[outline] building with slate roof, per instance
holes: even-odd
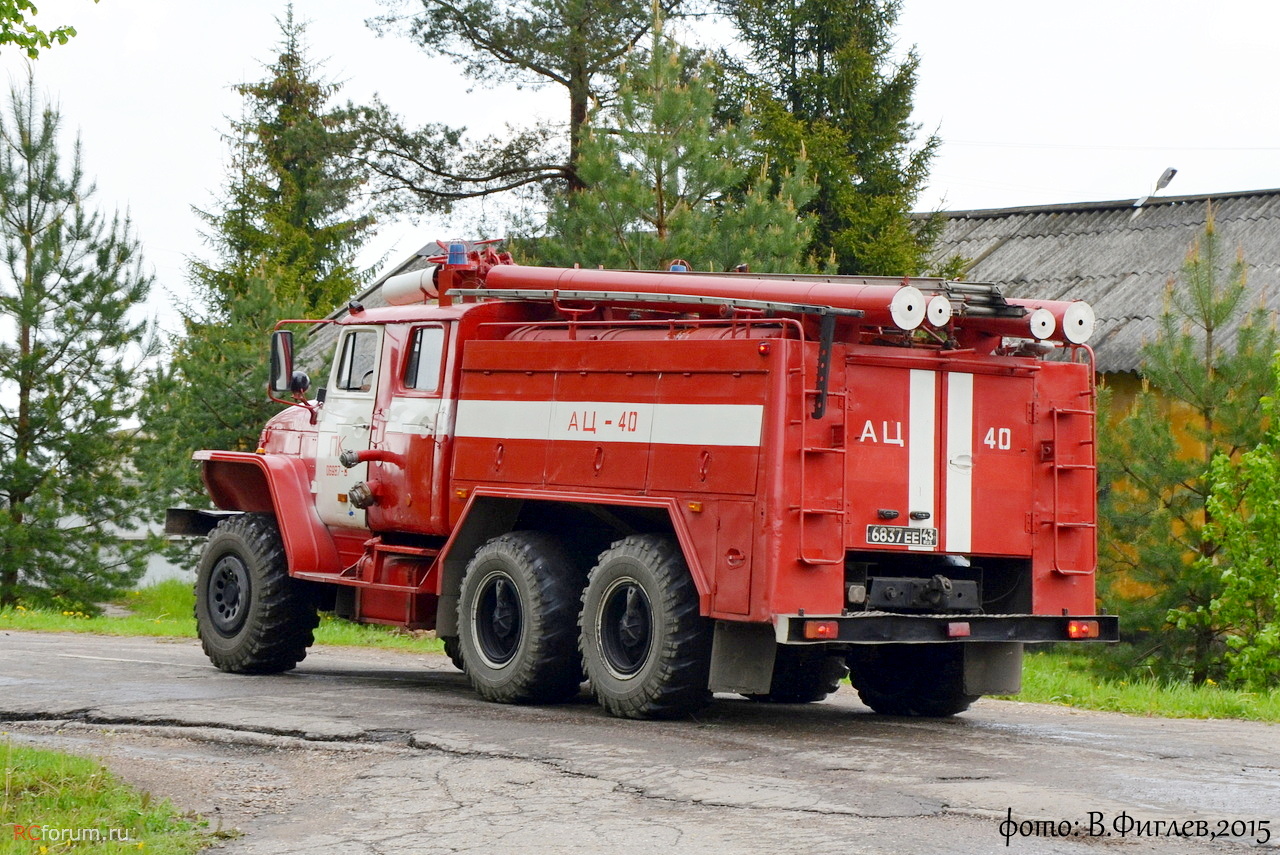
[[[1178,276],[1189,249],[1204,230],[1209,203],[1213,204],[1224,264],[1233,262],[1238,249],[1248,266],[1249,286],[1258,301],[1280,313],[1280,189],[1206,195],[1153,197],[1135,209],[1135,199],[1011,208],[944,212],[945,225],[930,255],[930,267],[957,256],[965,260],[965,280],[998,284],[1006,297],[1088,301],[1097,313],[1098,325],[1092,341],[1100,374],[1134,374],[1139,370],[1142,344],[1155,336],[1168,282]],[[356,297],[365,307],[383,306],[381,283],[391,276],[429,266],[426,256],[440,251],[434,242],[390,269]],[[332,347],[333,331],[321,331],[306,349],[309,355],[324,354]]]
[[[966,260],[964,279],[997,284],[1007,297],[1087,300],[1097,313],[1098,325],[1090,344],[1096,349],[1098,370],[1105,374],[1138,372],[1142,344],[1155,336],[1168,282],[1178,276],[1189,249],[1205,229],[1208,204],[1212,202],[1224,265],[1232,263],[1240,250],[1248,267],[1248,284],[1256,299],[1273,311],[1280,311],[1280,189],[1203,196],[1153,197],[1137,209],[1131,200],[968,211],[944,212],[945,226],[929,258],[932,266],[957,256]]]

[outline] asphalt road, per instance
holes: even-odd
[[[596,853],[939,853],[1224,853],[1280,849],[1280,728],[1262,723],[1141,718],[983,699],[964,715],[939,721],[880,717],[860,705],[849,687],[819,705],[762,705],[724,695],[695,720],[639,722],[611,719],[587,699],[557,707],[514,707],[481,703],[443,657],[318,647],[294,673],[266,678],[222,674],[207,664],[196,642],[0,632],[0,727],[11,739],[98,755],[126,778],[242,834],[216,850],[229,853]],[[40,822],[35,817],[3,817],[1,823]]]

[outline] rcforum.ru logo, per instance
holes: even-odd
[[[38,824],[12,824],[13,840],[47,843],[104,842],[132,842],[129,828],[68,828]]]

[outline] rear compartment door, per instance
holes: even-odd
[[[1006,555],[1030,555],[1032,444],[1029,403],[1034,393],[1030,377],[855,364],[848,366],[847,468],[849,507],[846,541],[851,549],[891,550]]]
[[[1031,546],[1032,479],[1034,467],[1031,416],[1034,391],[1031,377],[947,372],[942,375],[946,424],[941,465],[944,505],[942,509],[942,545],[946,552],[963,554],[1030,555]]]
[[[854,363],[848,367],[846,467],[849,504],[847,542],[852,548],[934,550],[937,546],[937,372]]]

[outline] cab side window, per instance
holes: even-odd
[[[336,379],[336,387],[346,391],[361,392],[368,391],[372,388],[377,360],[378,336],[375,330],[355,330],[347,333],[343,341]]]
[[[435,326],[418,328],[413,334],[404,380],[405,388],[426,392],[434,392],[439,391],[444,339],[444,328]]]

